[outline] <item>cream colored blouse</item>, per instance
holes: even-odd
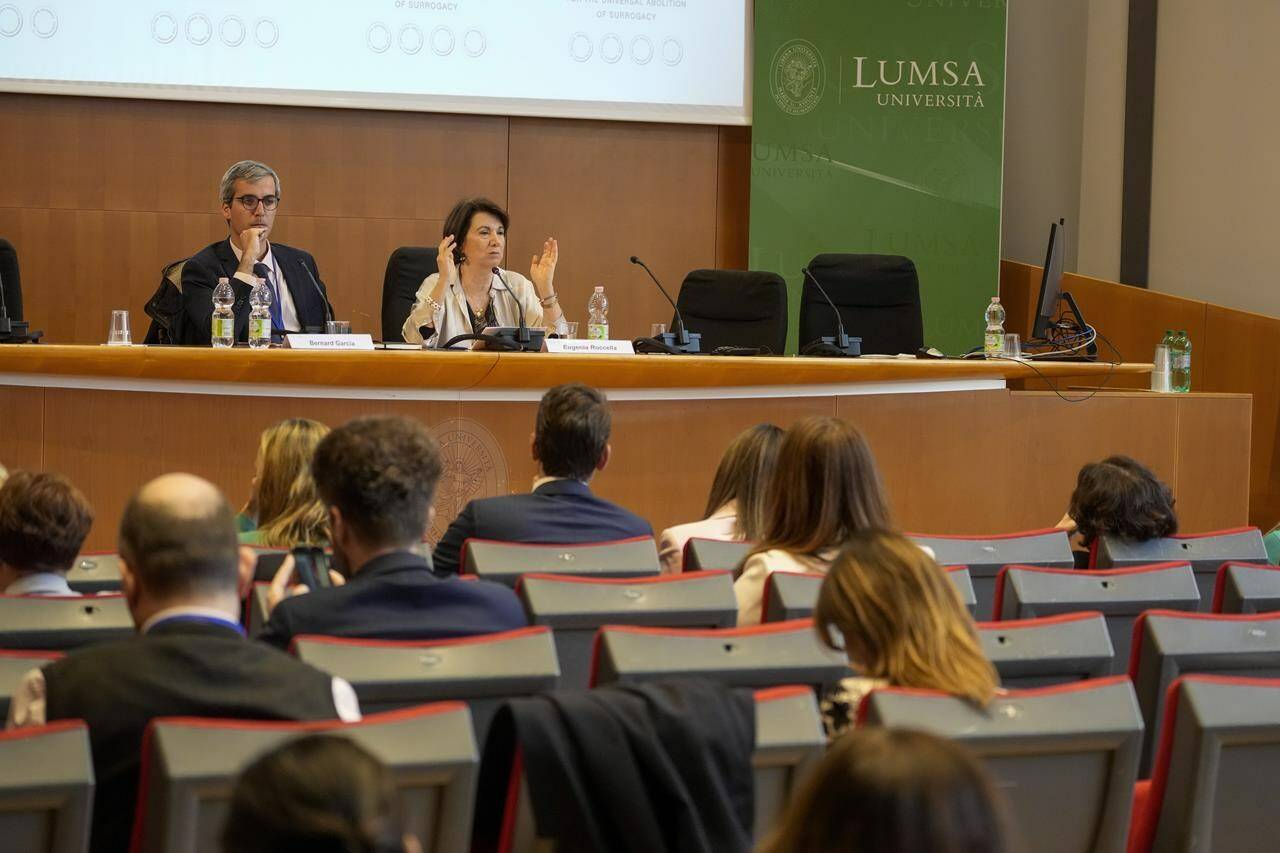
[[[426,278],[416,293],[414,305],[402,328],[403,339],[410,343],[423,343],[426,348],[441,347],[456,335],[472,333],[469,310],[461,284],[456,282],[447,287],[439,307],[433,310],[426,298],[439,282],[439,273],[434,273]],[[496,273],[491,280],[491,297],[496,321],[503,326],[517,326],[520,318],[517,302],[523,308],[524,322],[527,327],[544,327],[544,313],[532,281],[516,272],[501,270],[506,287]],[[420,327],[430,327],[435,332],[424,340]]]

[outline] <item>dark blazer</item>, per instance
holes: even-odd
[[[480,499],[469,502],[447,530],[433,553],[435,571],[441,574],[458,572],[463,544],[469,538],[525,543],[572,544],[600,542],[654,535],[648,522],[628,510],[594,495],[586,484],[573,479],[560,479],[545,483],[531,493]]]
[[[273,611],[258,639],[285,649],[296,635],[307,634],[393,640],[433,639],[466,636],[510,630],[528,625],[522,605],[512,590],[500,584],[437,578],[427,560],[409,552],[397,552],[372,559],[343,586],[320,589],[282,601]]]
[[[234,292],[235,337],[237,341],[247,342],[250,286],[234,277],[239,265],[228,238],[207,246],[187,261],[182,272],[182,320],[177,326],[177,344],[211,346],[212,295],[220,277],[228,277]],[[327,303],[327,290],[321,279],[314,259],[308,252],[272,241],[271,248],[295,307],[299,321],[303,327],[323,327],[325,321],[333,316],[331,303]]]
[[[90,850],[116,853],[127,849],[133,817],[144,731],[153,717],[188,716],[268,720],[336,720],[332,677],[279,651],[248,641],[230,625],[197,619],[178,617],[158,624],[144,636],[83,648],[44,668],[47,720],[84,718],[89,727],[96,782]]]

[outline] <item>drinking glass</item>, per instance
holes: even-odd
[[[655,323],[651,325],[651,337],[656,339],[667,332],[667,325],[664,323]]]
[[[1003,357],[1010,358],[1016,359],[1021,358],[1021,354],[1020,336],[1016,333],[1009,333],[1004,335],[1003,346]]]
[[[107,343],[109,345],[127,346],[132,344],[129,310],[113,310],[111,314],[110,325]]]
[[[331,320],[325,322],[325,333],[328,335],[346,335],[351,333],[351,326],[350,321],[338,320]]]
[[[561,334],[561,337],[565,339],[577,339],[578,335],[579,321],[564,321],[564,330]]]

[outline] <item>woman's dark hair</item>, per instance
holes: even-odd
[[[334,735],[310,735],[290,742],[257,759],[243,772],[235,788],[221,839],[223,851],[236,853],[403,853],[404,839],[396,811],[397,796],[385,767],[369,752],[345,737]]]
[[[71,568],[88,534],[94,519],[92,507],[82,493],[66,478],[51,472],[41,473],[19,470],[6,479],[0,478],[0,561],[20,572],[65,572]]]
[[[506,211],[496,203],[486,198],[477,197],[464,199],[457,203],[447,217],[442,228],[442,237],[454,236],[455,241],[453,252],[455,263],[461,264],[465,259],[462,250],[462,246],[469,231],[472,220],[477,213],[485,213],[493,216],[501,222],[504,232],[509,230],[509,217]]]
[[[1143,542],[1177,533],[1177,522],[1171,490],[1144,465],[1127,456],[1111,456],[1099,462],[1086,464],[1079,473],[1068,512],[1084,542],[1088,544],[1105,534],[1136,542]]]
[[[534,452],[545,476],[570,478],[586,481],[592,477],[608,443],[611,431],[611,416],[605,395],[598,390],[580,383],[570,383],[553,387],[544,394],[538,409],[534,440]]]
[[[729,501],[735,501],[737,506],[736,532],[743,539],[750,541],[760,537],[765,526],[767,487],[784,431],[773,424],[758,424],[740,433],[727,448],[717,467],[703,517],[709,517]]]
[[[959,744],[926,733],[899,729],[857,728],[840,737],[826,752],[825,757],[787,809],[778,828],[760,849],[760,853],[826,853],[833,850],[893,851],[897,853],[1004,853],[1012,849],[1004,807],[980,763]]]

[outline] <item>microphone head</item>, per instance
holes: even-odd
[[[629,259],[630,263],[635,264],[639,264],[640,262],[638,256],[632,255]]]

